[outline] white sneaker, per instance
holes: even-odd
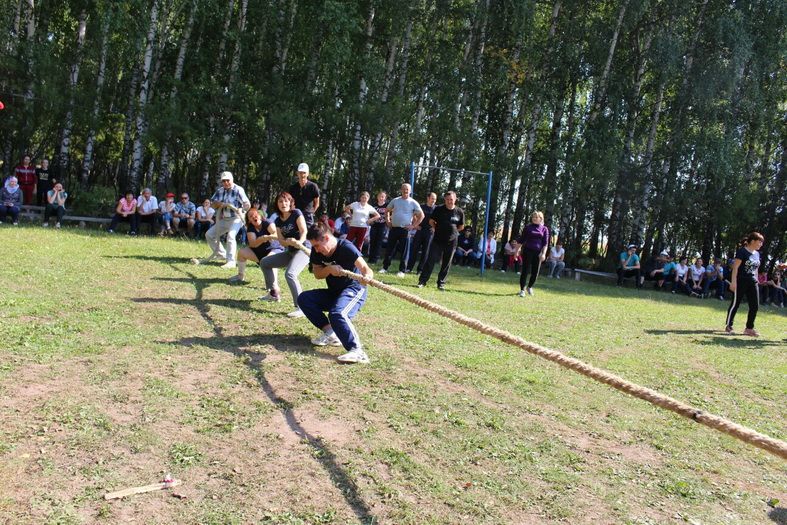
[[[405,273],[400,271],[396,275],[396,277],[400,278],[404,278],[405,277]]]
[[[341,346],[342,344],[334,332],[330,334],[322,332],[311,340],[312,344],[319,346]]]
[[[286,313],[287,317],[294,318],[301,318],[305,316],[301,309],[297,309],[287,314]]]
[[[46,228],[49,227],[49,223],[48,222],[44,222],[42,225],[42,227]]]
[[[56,222],[55,227],[56,229],[60,229],[61,228],[61,224],[60,222]]]
[[[281,301],[279,296],[275,296],[269,293],[267,295],[259,297],[259,300],[269,302],[277,302]]]
[[[562,276],[558,275],[557,274],[556,279],[560,280],[562,278],[560,277]]]
[[[386,269],[384,268],[383,268],[378,271],[378,274],[386,274],[388,273]]]
[[[236,275],[229,278],[228,281],[230,283],[240,283],[244,282],[244,277],[239,274],[236,274]]]
[[[337,357],[337,360],[342,363],[369,363],[369,358],[363,350],[359,348],[355,348],[344,354]]]
[[[518,294],[519,297],[525,297],[525,292],[524,290],[520,290],[520,292]]]
[[[237,266],[235,262],[227,262],[221,266],[221,268],[226,269],[235,269]]]
[[[527,288],[526,290],[528,294],[529,295],[533,296],[534,294],[534,292],[532,288]]]
[[[424,288],[424,284],[420,283],[417,286],[417,288]]]

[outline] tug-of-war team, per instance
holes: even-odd
[[[176,204],[174,193],[168,193],[160,204],[148,187],[137,197],[129,191],[118,201],[108,232],[112,233],[120,222],[129,222],[129,234],[135,236],[141,224],[148,224],[151,234],[158,226],[161,235],[185,234],[199,239],[203,234],[212,252],[207,258],[192,260],[197,264],[220,259],[226,261],[222,268],[237,268],[237,274],[228,280],[233,283],[245,282],[247,262],[260,265],[268,292],[261,300],[277,302],[282,298],[275,269],[284,268],[285,279],[296,308],[287,315],[292,318],[306,317],[320,332],[311,342],[319,346],[343,346],[346,352],[337,358],[342,363],[366,363],[370,362],[352,322],[368,296],[366,286],[375,276],[369,265],[377,262],[385,246],[380,274],[387,273],[395,256],[401,252],[397,276],[402,277],[416,269],[419,289],[427,284],[438,262],[437,289],[444,290],[452,264],[464,265],[479,264],[483,256],[485,265],[493,268],[497,247],[492,230],[486,240],[474,241],[454,191],[444,192],[442,205],[436,205],[437,194],[429,192],[423,204],[411,198],[411,185],[402,183],[400,196],[389,200],[385,191],[379,191],[373,204],[365,190],[334,222],[325,214],[315,221],[315,212],[320,206],[320,188],[309,179],[309,165],[302,163],[297,166],[297,182],[276,196],[274,212],[266,216],[264,207],[250,201],[242,187],[235,183],[231,172],[222,172],[217,191],[198,208],[184,192]],[[753,231],[742,240],[733,258],[723,261],[719,256],[706,266],[700,257],[690,264],[684,255],[675,262],[667,251],[662,252],[643,268],[634,243],[619,255],[617,286],[630,276],[640,289],[648,279],[657,288],[704,298],[713,294],[722,301],[728,292],[733,296],[726,316],[725,333],[732,334],[735,314],[744,297],[749,307],[744,336],[759,336],[754,326],[760,300],[783,308],[787,290],[782,282],[782,268],[776,268],[770,276],[760,270],[759,252],[765,237]],[[547,277],[559,279],[565,267],[565,251],[559,238],[550,249],[551,238],[542,213],[535,210],[520,236],[506,243],[502,252],[500,271],[514,270],[520,275],[520,297],[533,294],[542,263],[547,263]],[[0,191],[0,224],[10,218],[16,226],[21,204],[32,203],[34,194],[45,207],[44,226],[48,226],[50,216],[56,216],[59,229],[68,196],[61,183],[49,178],[47,162],[34,169],[27,155]],[[303,291],[297,276],[309,265],[317,279],[326,279],[327,288]],[[360,281],[345,276],[343,270],[360,274]],[[245,246],[237,250],[238,239]]]

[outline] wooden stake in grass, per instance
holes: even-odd
[[[180,485],[182,481],[172,478],[168,475],[162,482],[149,485],[129,488],[118,491],[105,494],[105,500],[120,499],[132,495],[156,491],[173,487]]]

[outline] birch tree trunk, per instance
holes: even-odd
[[[647,253],[650,253],[649,249],[649,245],[650,240],[645,238],[645,227],[649,209],[651,195],[654,189],[654,182],[652,177],[653,169],[653,159],[655,148],[658,126],[667,82],[665,77],[660,82],[651,119],[651,125],[643,158],[644,182],[638,213],[635,216],[635,226],[634,230],[638,243],[648,249]]]
[[[362,124],[360,118],[363,108],[365,104],[368,91],[365,75],[362,73],[360,80],[359,93],[359,115],[356,120],[354,128],[354,136],[352,144],[353,154],[352,175],[351,179],[353,183],[352,186],[353,195],[357,193],[358,186],[363,187],[365,182],[361,180],[361,166]],[[365,26],[365,62],[369,59],[372,47],[372,43],[371,39],[374,27],[373,23],[375,15],[375,8],[373,2],[370,7]]]
[[[620,31],[624,18],[626,10],[630,0],[623,0],[619,12],[616,24],[611,40],[604,68],[598,84],[588,120],[589,127],[595,120],[606,102],[606,94],[608,85],[608,81]]]
[[[80,14],[78,19],[77,38],[77,46],[74,61],[70,68],[69,83],[69,100],[68,107],[62,132],[62,138],[59,155],[59,174],[61,178],[67,173],[70,157],[70,151],[71,135],[73,123],[73,107],[79,75],[80,66],[86,31],[87,13],[83,10]]]
[[[88,188],[90,173],[93,167],[93,156],[94,144],[96,136],[96,129],[99,117],[101,96],[105,79],[106,66],[109,43],[110,15],[111,11],[107,10],[102,29],[101,47],[99,64],[91,123],[86,143],[84,157],[80,177],[80,181],[82,188]]]
[[[237,40],[230,67],[229,78],[227,86],[227,98],[232,99],[234,88],[240,63],[242,48],[241,41],[246,25],[246,16],[248,0],[241,0],[241,9],[239,14]],[[225,122],[223,140],[223,148],[219,158],[219,171],[226,170],[228,158],[228,148],[231,137],[228,130],[230,129],[229,123]]]
[[[411,16],[408,20],[406,27],[402,45],[401,60],[399,75],[398,96],[399,102],[404,99],[409,60],[413,21]],[[392,127],[392,133],[389,139],[384,168],[385,180],[391,180],[394,171],[396,151],[398,146],[398,136],[401,124],[400,112],[397,112],[394,123]]]
[[[140,179],[142,172],[143,152],[144,146],[143,142],[147,129],[147,124],[145,111],[150,87],[150,77],[153,49],[157,31],[159,6],[158,0],[154,0],[150,13],[150,17],[143,63],[141,71],[141,81],[136,118],[136,134],[134,142],[129,182],[134,192],[140,188]]]
[[[174,81],[169,96],[169,107],[173,107],[177,96],[179,85],[181,81],[186,57],[188,50],[188,46],[195,19],[196,7],[196,1],[191,1],[189,16],[181,37],[180,45],[175,70],[173,77]],[[171,139],[171,129],[168,128],[166,134],[162,147],[160,166],[160,174],[157,181],[157,189],[160,194],[164,193],[169,186],[171,177],[169,144]]]

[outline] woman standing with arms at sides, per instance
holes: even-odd
[[[298,306],[298,298],[302,289],[298,279],[299,275],[309,262],[309,256],[297,247],[306,241],[307,229],[306,223],[303,213],[295,207],[295,200],[288,192],[282,192],[277,197],[276,201],[278,216],[275,221],[277,238],[280,244],[286,249],[282,252],[268,255],[260,262],[269,294],[261,298],[262,300],[276,302],[280,301],[280,291],[278,287],[275,270],[279,268],[286,268],[285,278],[291,293],[296,308],[293,312],[287,313],[288,317],[295,318],[304,317],[303,313]]]
[[[759,333],[754,329],[754,325],[759,305],[759,299],[757,278],[760,259],[758,250],[762,247],[764,240],[763,235],[757,232],[752,232],[742,239],[741,244],[736,253],[732,267],[729,290],[734,294],[727,315],[725,333],[733,334],[733,323],[735,315],[740,304],[745,296],[749,307],[746,325],[743,335],[758,337]]]
[[[360,195],[358,201],[351,204],[345,208],[345,212],[351,213],[348,233],[346,238],[356,246],[360,252],[371,224],[381,216],[369,203],[370,194],[364,190]]]
[[[549,229],[543,225],[544,216],[542,212],[538,211],[534,211],[531,215],[531,223],[525,227],[519,239],[519,243],[522,254],[522,271],[520,277],[520,289],[519,296],[524,298],[526,290],[529,295],[534,295],[533,286],[538,276],[540,265],[546,259],[546,253],[550,240]],[[528,282],[528,272],[530,272],[530,277]]]
[[[276,228],[274,224],[262,218],[257,209],[251,208],[246,216],[247,224],[247,246],[238,251],[238,274],[229,279],[229,283],[240,283],[245,281],[245,273],[247,261],[251,261],[256,264],[269,254],[271,247],[270,241],[277,239]],[[276,276],[274,272],[274,280]]]

